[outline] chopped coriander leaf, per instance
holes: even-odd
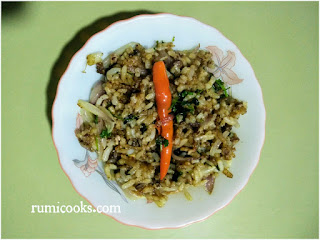
[[[173,36],[172,41],[173,43],[175,40],[175,36]]]
[[[222,81],[219,79],[215,81],[213,85],[214,90],[217,91],[221,90],[223,85],[224,85]]]
[[[169,141],[166,139],[164,139],[163,144],[166,148],[169,144]]]
[[[172,103],[169,109],[171,109],[173,110],[174,113],[176,108],[175,107],[175,106],[178,101],[179,101],[179,97],[175,97],[172,101]]]
[[[184,91],[180,93],[182,94],[180,94],[182,98],[186,97],[188,95],[192,95],[195,93],[190,91],[184,90]]]
[[[123,119],[124,124],[128,123],[130,121],[139,119],[138,118],[138,117],[132,114],[129,114],[128,116]]]
[[[111,137],[111,131],[110,133],[108,129],[106,129],[104,130],[100,133],[100,137],[103,138],[107,138]]]
[[[94,121],[97,125],[98,121],[98,117],[99,116],[95,115]]]
[[[173,99],[170,108],[175,115],[177,117],[175,118],[178,123],[182,121],[186,117],[188,113],[194,114],[195,112],[195,106],[199,106],[199,100],[196,98],[200,96],[198,95],[204,90],[197,90],[194,92],[185,90],[178,94],[178,96]],[[195,94],[197,95],[188,100],[184,100],[186,99],[185,97],[189,95],[192,95]]]
[[[194,98],[190,100],[190,103],[192,103],[196,105],[197,107],[199,104],[199,100],[196,98]]]
[[[188,109],[193,115],[195,111],[194,106],[189,103],[185,104],[184,107]]]
[[[156,139],[156,144],[161,146],[164,145],[164,147],[167,147],[169,145],[169,141],[163,137],[162,136],[158,136]]]
[[[229,97],[228,96],[227,90],[230,89],[225,87],[223,82],[219,79],[218,80],[217,79],[213,85],[213,89],[217,92],[221,90],[223,90],[225,97]]]

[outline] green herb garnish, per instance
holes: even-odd
[[[213,90],[214,88],[215,92],[221,91],[219,90],[223,90],[225,97],[228,97],[229,96],[227,91],[230,87],[227,88],[225,87],[223,82],[221,81],[223,80],[218,79],[218,81],[217,79],[213,85]]]
[[[175,40],[175,36],[173,36],[172,41],[173,43]]]
[[[94,121],[97,125],[98,121],[98,117],[99,116],[95,115]]]
[[[176,110],[176,105],[179,100],[179,97],[175,97],[172,101],[171,105],[169,109],[173,109],[172,110],[174,113]]]
[[[184,90],[181,94],[182,99],[183,98],[187,96],[188,95],[192,95],[195,93],[190,91]]]
[[[156,139],[156,144],[162,146],[163,144],[165,148],[166,147],[169,145],[169,141],[163,137],[159,135]]]
[[[187,103],[185,104],[184,104],[184,108],[189,110],[190,113],[194,114],[195,110],[193,105],[191,103]],[[185,103],[186,102],[181,102],[184,103]]]
[[[166,148],[169,144],[169,141],[166,139],[164,139],[163,144]]]
[[[199,102],[197,98],[203,90],[196,90],[195,92],[184,90],[176,97],[172,100],[172,104],[171,104],[170,108],[175,115],[176,116],[176,120],[177,122],[181,122],[186,116],[189,113],[194,114],[195,112],[195,106],[199,105]],[[196,96],[190,99],[185,101],[185,97],[189,95],[194,95],[192,94],[196,94]]]
[[[102,131],[100,134],[100,137],[103,138],[107,138],[111,137],[111,132],[107,129],[103,130]]]

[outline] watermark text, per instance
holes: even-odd
[[[80,201],[80,205],[60,205],[58,201],[58,205],[32,205],[31,208],[31,213],[82,213],[121,213],[121,209],[119,205],[100,205],[95,208],[91,205],[89,205],[83,204],[83,201]]]

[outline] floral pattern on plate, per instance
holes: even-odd
[[[126,198],[122,192],[118,189],[118,185],[112,181],[108,179],[103,169],[102,163],[97,161],[97,159],[92,159],[89,154],[88,150],[86,150],[85,156],[84,160],[73,159],[73,161],[76,167],[80,168],[80,169],[86,177],[89,177],[92,173],[96,172],[101,176],[108,187],[119,194],[126,203],[128,203],[127,199]],[[80,115],[80,114],[77,115],[76,124],[76,128],[79,128],[83,121]]]
[[[236,73],[231,70],[231,69],[235,64],[236,58],[235,53],[229,50],[228,49],[227,54],[228,55],[224,56],[223,51],[219,48],[215,46],[209,46],[205,48],[212,53],[212,58],[216,67],[213,69],[206,69],[213,74],[216,79],[220,79],[224,81],[226,83],[230,85],[241,83],[243,80],[238,77]]]

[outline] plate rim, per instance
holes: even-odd
[[[56,92],[52,106],[51,112],[52,124],[51,135],[54,146],[57,153],[59,165],[69,180],[72,186],[77,193],[91,205],[95,209],[94,205],[83,195],[76,189],[72,180],[63,167],[61,163],[59,152],[54,138],[54,112],[56,101],[57,100],[61,81],[64,77],[68,70],[71,64],[74,59],[83,48],[97,35],[103,32],[108,30],[118,24],[133,21],[138,18],[148,17],[153,18],[169,16],[188,19],[196,22],[215,30],[225,38],[231,42],[236,48],[242,56],[248,63],[251,69],[258,84],[261,95],[261,97],[264,115],[264,123],[263,140],[260,149],[258,160],[255,165],[246,182],[240,190],[222,207],[214,211],[207,216],[201,219],[188,222],[175,227],[147,227],[139,225],[131,224],[126,223],[119,220],[113,216],[106,213],[102,212],[101,213],[111,218],[124,225],[128,226],[137,227],[148,230],[176,229],[183,228],[195,223],[201,222],[206,220],[212,216],[219,211],[223,209],[230,204],[239,193],[245,188],[249,181],[252,175],[256,169],[260,161],[262,150],[265,142],[266,122],[266,109],[265,107],[262,89],[259,81],[256,76],[251,64],[243,54],[236,44],[228,38],[220,31],[214,27],[208,24],[202,22],[192,17],[186,16],[163,12],[159,13],[151,14],[142,14],[138,15],[125,19],[114,22],[102,30],[92,35],[85,43],[71,58],[64,72],[61,76],[58,82]]]

